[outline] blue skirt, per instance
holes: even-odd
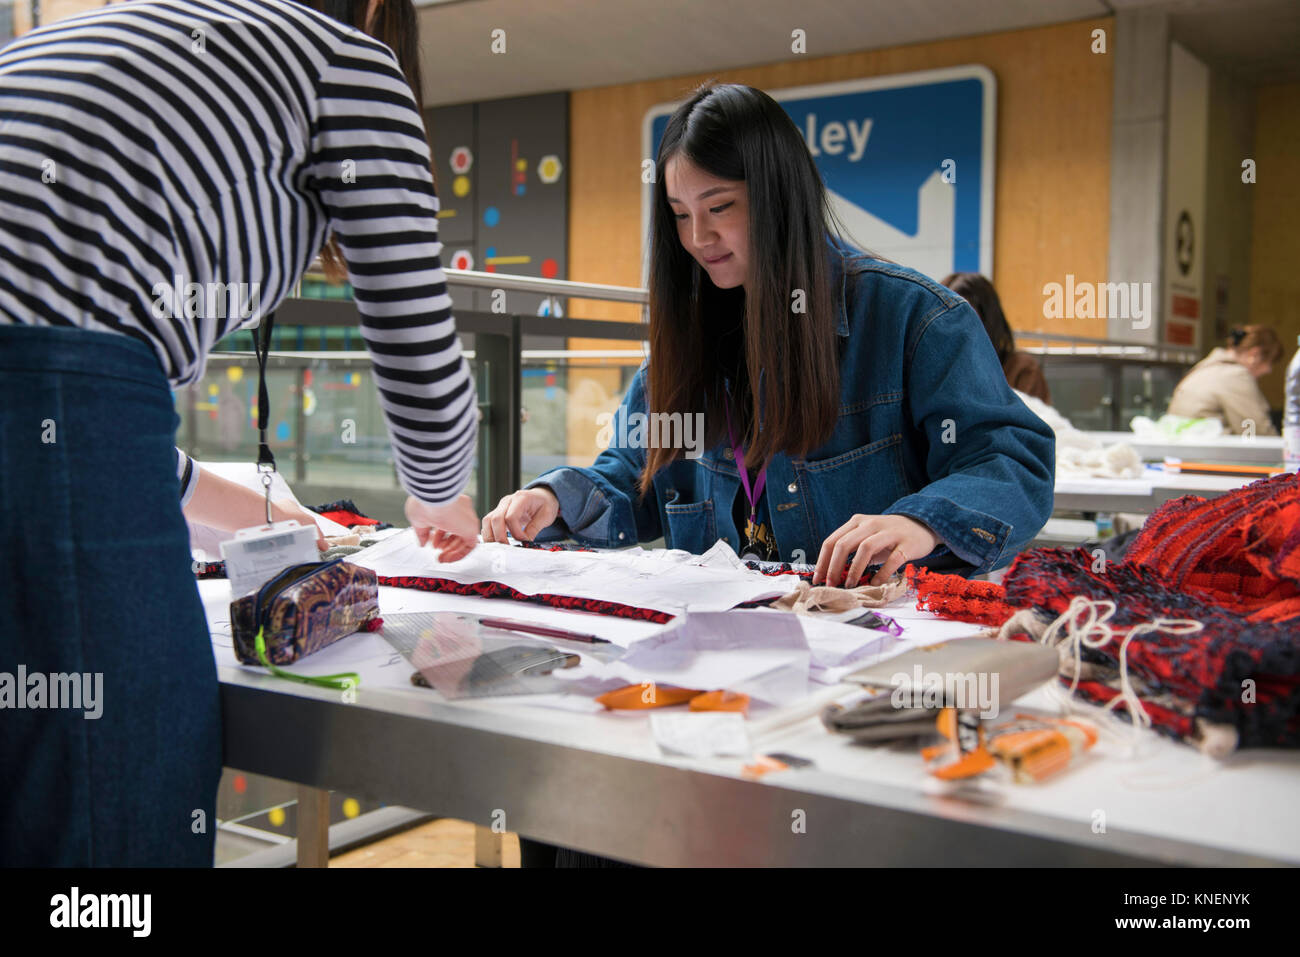
[[[129,337],[77,329],[0,325],[0,866],[212,866],[216,792],[221,770],[219,689],[207,625],[192,573],[187,530],[180,507],[173,446],[178,421],[168,383],[151,348]]]

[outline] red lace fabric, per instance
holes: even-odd
[[[905,569],[909,584],[917,593],[917,609],[930,611],[942,618],[977,623],[995,627],[1001,626],[1017,609],[1006,602],[1003,586],[994,583],[967,579],[957,575],[939,573],[909,565]]]

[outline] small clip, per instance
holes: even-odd
[[[259,466],[262,476],[262,481],[265,491],[265,500],[266,522],[268,526],[273,524],[271,492],[273,469],[264,469]]]

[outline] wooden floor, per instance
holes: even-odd
[[[424,868],[475,867],[475,828],[472,823],[450,819],[438,819],[330,859],[329,867],[362,867]],[[503,834],[502,867],[519,867],[519,847],[517,834]]]

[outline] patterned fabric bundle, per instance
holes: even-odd
[[[984,623],[1037,637],[1080,596],[1115,605],[1109,623],[1120,637],[1099,648],[1082,645],[1077,689],[1092,701],[1106,703],[1120,693],[1120,645],[1124,631],[1162,620],[1194,621],[1201,626],[1196,632],[1142,629],[1129,641],[1124,656],[1131,682],[1154,725],[1176,738],[1201,740],[1215,726],[1233,730],[1239,746],[1300,747],[1300,478],[1290,475],[1261,481],[1210,501],[1188,496],[1168,503],[1151,516],[1122,563],[1102,563],[1088,550],[1036,549],[1018,556],[1000,586],[912,569],[908,574],[918,594],[918,606],[947,618]]]
[[[411,576],[379,576],[379,585],[461,595],[505,599],[548,605],[552,607],[589,612],[610,616],[662,623],[670,622],[674,616],[664,612],[625,604],[618,602],[542,593],[528,595],[501,582],[479,582],[466,584],[442,578]]]

